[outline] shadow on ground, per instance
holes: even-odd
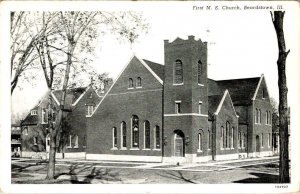
[[[97,168],[94,166],[89,164],[85,165],[79,164],[74,164],[70,166],[68,171],[60,173],[55,176],[55,179],[59,179],[60,176],[66,175],[70,177],[70,183],[73,184],[91,184],[93,180],[98,180],[99,182],[110,181],[121,181],[120,177],[119,179],[119,174],[111,171],[112,170],[106,169]]]
[[[278,183],[278,179],[279,177],[280,176],[266,173],[258,173],[252,172],[254,173],[250,173],[248,174],[253,175],[257,177],[242,179],[242,180],[235,181],[232,183]]]
[[[159,174],[159,176],[175,180],[187,183],[196,184],[198,184],[198,182],[193,181],[199,178],[199,177],[200,176],[196,175],[191,176],[186,174],[182,171],[164,171],[164,172],[162,175],[161,173],[157,173],[158,176]]]

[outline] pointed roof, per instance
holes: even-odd
[[[143,60],[153,71],[161,80],[164,80],[164,66],[161,64],[157,63],[144,59]]]
[[[216,112],[219,105],[221,101],[223,95],[211,95],[213,96],[208,96],[208,114],[209,120],[212,120],[215,112]]]
[[[232,100],[234,104],[247,104],[251,103],[253,97],[258,86],[259,82],[261,78],[259,77],[255,77],[251,78],[234,79],[226,80],[215,80],[209,79],[208,82],[209,92],[213,92],[210,90],[221,92],[225,91],[227,88],[229,92],[230,92]],[[212,94],[215,95],[217,94]]]
[[[67,109],[71,108],[72,105],[75,105],[85,92],[87,88],[88,87],[78,87],[80,88],[67,89],[65,101],[65,108]],[[63,91],[61,90],[56,90],[52,92],[52,96],[57,104],[59,105],[62,97]]]

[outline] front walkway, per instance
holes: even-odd
[[[202,172],[222,171],[249,166],[278,162],[279,160],[278,156],[273,157],[253,158],[235,160],[219,161],[214,161],[199,163],[183,163],[178,165],[170,163],[157,163],[135,162],[109,161],[90,160],[78,159],[56,159],[56,166],[69,166],[76,165],[78,166],[91,165],[94,167],[117,168],[121,169],[124,168],[130,169],[131,168],[137,169],[170,170],[179,171]],[[34,164],[45,163],[46,161],[37,160],[35,159],[21,158],[19,159],[13,159],[12,162],[15,163]]]

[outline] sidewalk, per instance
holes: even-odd
[[[242,159],[222,161],[214,161],[199,163],[182,163],[178,165],[170,163],[156,163],[138,162],[108,161],[91,160],[73,159],[57,159],[56,165],[61,166],[69,166],[76,165],[80,166],[91,165],[94,167],[103,168],[103,167],[108,168],[133,168],[138,169],[161,170],[168,170],[183,171],[202,172],[221,171],[255,165],[261,164],[272,163],[276,162],[280,159],[276,155],[275,157],[253,158]],[[35,160],[37,159],[20,158],[20,160],[13,160],[12,162],[20,163],[24,163],[35,164],[46,162],[47,161]]]

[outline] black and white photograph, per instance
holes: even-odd
[[[186,1],[182,2],[168,1],[163,2],[117,1],[66,1],[46,2],[5,1],[0,4],[1,12],[1,56],[0,60],[1,86],[1,137],[1,191],[5,193],[224,193],[287,193],[299,191],[299,42],[299,3],[295,1]]]

